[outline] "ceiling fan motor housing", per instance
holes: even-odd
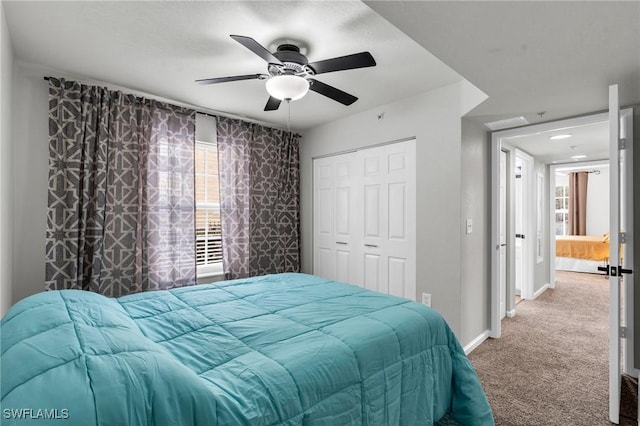
[[[314,74],[310,67],[307,66],[309,60],[302,54],[301,54],[298,46],[291,44],[283,44],[278,47],[276,52],[272,54],[285,65],[269,64],[268,70],[271,76],[282,75],[296,75],[302,77],[310,76]]]
[[[292,44],[281,44],[277,49],[277,51],[272,55],[274,56],[284,63],[286,62],[290,62],[302,65],[308,65],[308,59],[304,55],[300,53],[300,49],[296,46]]]

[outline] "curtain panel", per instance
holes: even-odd
[[[49,166],[46,250],[46,289],[83,289],[115,297],[137,292],[196,284],[194,166],[195,112],[159,102],[62,79],[50,78],[49,83]]]
[[[272,273],[295,272],[300,271],[300,234],[299,227],[300,217],[299,194],[299,134],[233,119],[221,117],[217,121],[217,138],[219,161],[220,191],[220,204],[222,228],[223,268],[226,278],[231,279]]]
[[[569,200],[568,217],[569,235],[586,235],[586,213],[588,174],[587,172],[573,172],[569,174]]]

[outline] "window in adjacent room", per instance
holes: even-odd
[[[569,188],[568,185],[558,185],[555,190],[555,235],[568,235],[569,192]]]
[[[198,277],[203,277],[222,274],[222,248],[219,191],[218,162],[217,146],[213,143],[197,141],[195,148],[195,186],[196,208],[196,251],[197,273]]]

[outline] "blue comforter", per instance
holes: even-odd
[[[115,299],[88,292],[72,290],[43,292],[17,303],[1,321],[1,385],[2,424],[30,424],[30,419],[38,419],[36,424],[115,425],[431,425],[448,412],[461,425],[492,425],[493,416],[477,377],[450,328],[438,313],[417,303],[304,274],[283,274],[131,295]]]

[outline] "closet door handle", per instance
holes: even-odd
[[[373,244],[364,244],[366,248],[367,247],[378,248],[378,246]]]
[[[347,242],[345,242],[337,241],[336,244],[345,245],[347,245]]]

